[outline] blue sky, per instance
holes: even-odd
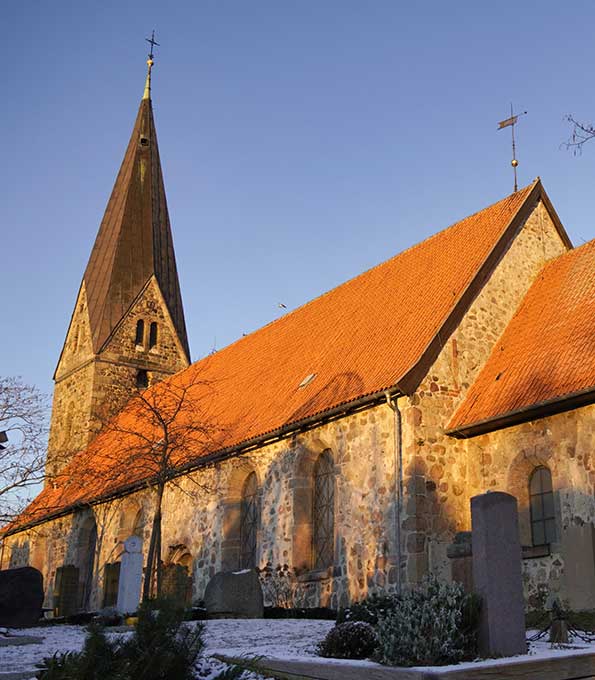
[[[571,133],[563,115],[570,113],[589,121],[595,119],[595,94],[589,66],[595,62],[595,2],[458,2],[221,0],[184,2],[51,2],[6,0],[0,5],[2,82],[0,193],[2,320],[0,339],[0,375],[18,375],[48,391],[84,269],[132,127],[145,80],[146,37],[154,27],[159,41],[154,72],[153,102],[193,359],[223,346],[280,315],[279,301],[291,309],[512,191],[509,130],[497,132],[497,121],[507,117],[511,101],[528,112],[517,128],[520,185],[539,175],[575,245],[595,237],[591,205],[595,180],[595,141],[579,158],[560,147]]]

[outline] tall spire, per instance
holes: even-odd
[[[144,97],[141,101],[133,131],[119,172],[114,185],[84,276],[94,350],[99,352],[153,275],[158,283],[180,341],[188,357],[189,351],[166,198],[150,95],[150,78],[154,40],[153,32],[148,63],[149,67]]]

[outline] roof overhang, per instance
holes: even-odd
[[[591,387],[562,396],[553,398],[483,420],[477,421],[461,427],[446,430],[447,435],[457,438],[469,438],[506,428],[529,421],[554,415],[595,403],[595,385]]]

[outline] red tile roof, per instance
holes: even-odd
[[[245,337],[149,390],[162,391],[198,376],[202,383],[193,388],[193,398],[206,408],[222,428],[218,442],[194,446],[191,455],[196,458],[216,450],[232,449],[268,433],[283,432],[312,418],[370,395],[382,396],[382,391],[394,388],[421,360],[462,301],[473,281],[483,275],[491,254],[512,240],[517,222],[543,193],[539,181],[461,221]],[[65,479],[71,479],[62,489],[46,489],[29,509],[43,515],[79,502],[86,502],[119,487],[148,478],[147,469],[120,462],[121,473],[105,482],[80,480],[82,469],[110,467],[108,451],[118,448],[108,434],[98,436],[85,452],[81,453],[65,471]],[[134,421],[130,406],[117,419]],[[178,462],[186,462],[181,453]]]
[[[549,263],[542,270],[497,344],[483,369],[449,424],[449,428],[460,436],[469,436],[572,407],[595,401],[595,240],[563,255]]]

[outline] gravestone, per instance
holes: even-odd
[[[116,606],[119,586],[119,578],[121,563],[117,562],[104,564],[104,585],[103,608],[112,608]]]
[[[142,545],[142,541],[138,536],[132,535],[124,543],[124,547],[125,551],[122,556],[121,561],[116,608],[121,613],[134,613],[138,608],[140,597],[141,586],[143,567],[143,557],[141,551]]]
[[[0,571],[0,627],[18,627],[35,625],[42,616],[42,607],[44,595],[43,590],[43,576],[38,570],[31,567],[9,569]]]
[[[517,503],[516,498],[503,492],[490,492],[471,498],[473,577],[475,592],[479,594],[482,601],[478,641],[480,654],[484,657],[509,656],[528,653],[525,635],[525,622],[521,567],[521,548],[519,535]]]
[[[209,582],[205,591],[204,600],[208,616],[214,618],[262,618],[264,613],[262,588],[256,570],[251,569],[234,572],[217,572]]]
[[[163,566],[162,575],[162,594],[170,599],[180,606],[185,607],[191,605],[193,578],[189,574],[186,566],[179,564],[171,563]]]
[[[473,592],[472,553],[472,533],[467,531],[455,533],[453,543],[447,546],[447,556],[451,561],[451,576],[453,581],[461,583],[466,593]]]
[[[564,576],[568,605],[571,610],[590,610],[595,609],[595,543],[594,528],[592,524],[585,524],[581,526],[569,526],[562,531],[561,541],[562,553],[564,557]]]
[[[64,565],[56,569],[54,593],[54,614],[56,617],[69,616],[78,611],[79,595],[79,569],[73,565]]]

